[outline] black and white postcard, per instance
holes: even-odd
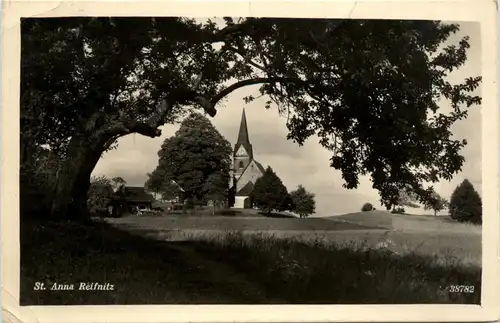
[[[490,1],[392,2],[191,2],[90,2],[57,3],[17,3],[3,4],[2,83],[2,192],[3,310],[22,322],[96,321],[107,322],[150,321],[301,321],[428,320],[494,320],[498,295],[499,195],[496,7]]]

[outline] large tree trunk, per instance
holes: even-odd
[[[90,184],[90,176],[102,153],[118,138],[133,133],[138,133],[153,138],[162,135],[158,127],[164,124],[165,116],[171,111],[171,105],[164,99],[155,113],[151,116],[147,122],[138,121],[134,119],[125,119],[98,127],[96,123],[100,116],[99,112],[89,116],[81,130],[77,132],[71,139],[64,159],[59,167],[56,183],[52,193],[51,217],[57,219],[78,219],[87,216],[87,195]]]
[[[51,212],[51,218],[56,219],[64,219],[73,220],[87,218],[87,195],[90,185],[90,176],[103,151],[103,146],[98,143],[92,143],[84,136],[76,136],[71,139],[69,144],[67,153],[58,170],[56,183],[53,193]]]

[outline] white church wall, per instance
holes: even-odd
[[[252,160],[250,164],[243,174],[238,179],[237,185],[236,188],[238,192],[241,189],[250,181],[255,184],[256,180],[262,176],[263,175],[254,161]]]
[[[235,198],[235,202],[233,208],[243,209],[245,201],[248,197],[242,196],[236,196]]]

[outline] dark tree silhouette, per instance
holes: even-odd
[[[257,179],[251,194],[251,198],[254,205],[261,210],[266,212],[269,214],[273,211],[284,211],[290,208],[290,197],[286,187],[283,184],[281,180],[272,169],[269,165],[262,176]]]
[[[458,185],[452,194],[449,205],[450,216],[454,219],[461,222],[470,222],[478,224],[482,222],[482,202],[481,198],[470,182],[466,179],[459,185]]]

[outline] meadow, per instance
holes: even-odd
[[[329,218],[296,219],[292,218],[265,218],[261,216],[185,216],[179,215],[134,217],[100,220],[89,225],[33,222],[22,225],[21,288],[21,304],[44,304],[58,305],[73,304],[363,304],[459,303],[478,304],[480,300],[481,280],[481,240],[480,227],[449,222],[444,218],[397,215],[376,211]],[[95,292],[79,291],[33,291],[34,283],[41,280],[46,282],[75,281],[109,282],[116,286],[116,290]],[[448,288],[452,285],[474,285],[474,293],[452,293]]]

